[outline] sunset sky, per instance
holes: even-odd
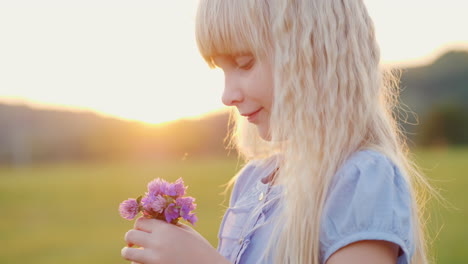
[[[223,108],[221,97],[224,82],[222,72],[218,70],[210,70],[199,55],[194,38],[194,22],[197,0],[153,1],[91,0],[72,1],[62,0],[18,0],[12,1],[0,0],[0,102],[23,102],[42,107],[90,110],[127,119],[156,123],[172,120],[182,117],[192,117]],[[378,40],[381,47],[382,63],[389,64],[417,65],[429,62],[450,47],[468,49],[468,22],[464,17],[468,8],[468,1],[452,0],[439,1],[429,0],[365,0],[376,27]]]

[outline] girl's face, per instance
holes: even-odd
[[[257,60],[250,54],[237,56],[223,55],[213,57],[214,63],[224,71],[225,79],[225,86],[221,101],[228,106],[235,106],[241,115],[248,119],[248,121],[256,125],[260,135],[263,139],[269,141],[271,140],[270,127],[270,114],[273,98],[273,77],[270,63],[268,62]]]

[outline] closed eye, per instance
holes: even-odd
[[[255,59],[252,57],[254,56],[238,56],[240,57],[236,57],[235,61],[237,65],[237,68],[244,70],[248,70],[251,69],[255,62]]]

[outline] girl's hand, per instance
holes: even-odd
[[[141,217],[135,221],[135,228],[128,231],[125,236],[126,241],[130,247],[123,247],[121,254],[124,259],[138,263],[145,264],[197,263],[229,263],[226,259],[217,252],[206,239],[193,229],[185,224],[179,223],[176,225],[170,224],[162,220],[152,219]],[[131,248],[132,245],[137,245],[141,248]]]

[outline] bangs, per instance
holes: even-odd
[[[228,55],[251,54],[257,58],[262,58],[266,56],[270,47],[268,23],[268,7],[265,0],[200,0],[197,13],[196,22],[196,40],[200,53],[211,68],[215,68],[216,66],[213,61],[213,57],[219,55]]]

